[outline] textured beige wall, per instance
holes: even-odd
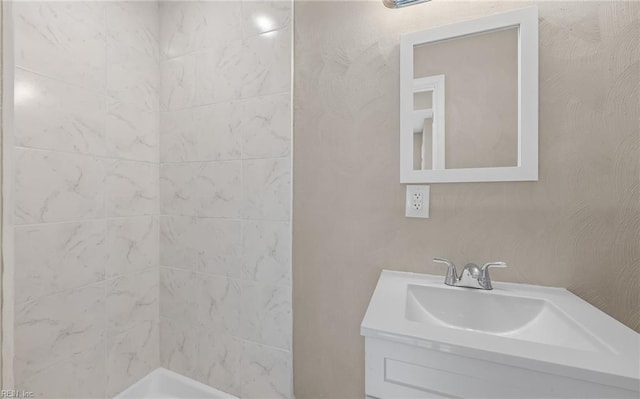
[[[530,3],[500,2],[453,3],[438,1],[392,11],[375,2],[297,2],[295,14],[294,185],[293,267],[294,297],[294,374],[296,398],[362,398],[364,386],[364,346],[358,329],[381,268],[443,274],[444,270],[428,261],[433,256],[447,257],[460,263],[471,261],[505,260],[511,267],[493,272],[495,280],[568,287],[571,291],[632,328],[640,332],[639,280],[640,258],[639,153],[640,3],[540,2],[540,178],[538,182],[441,184],[431,186],[431,219],[425,220],[403,218],[404,186],[399,184],[398,96],[399,34],[520,7]]]

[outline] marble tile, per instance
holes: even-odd
[[[183,323],[188,326],[195,326],[197,322],[199,293],[201,285],[199,277],[195,273],[183,270],[160,267],[160,317],[170,319],[179,323]]]
[[[242,28],[244,37],[248,37],[268,32],[285,28],[291,26],[292,16],[292,1],[260,1],[242,0]]]
[[[203,373],[198,372],[199,355],[201,346],[200,341],[201,331],[198,329],[182,323],[160,317],[160,360],[161,366],[178,373],[202,381],[203,379]]]
[[[162,366],[206,384],[208,384],[228,393],[240,395],[238,384],[239,363],[243,348],[240,340],[230,335],[210,332],[202,328],[197,328],[170,320],[160,318],[160,362]]]
[[[205,218],[195,218],[175,216],[161,216],[160,250],[160,264],[166,266],[219,275],[234,277],[239,277],[241,273],[241,221]]]
[[[107,371],[105,365],[105,343],[102,341],[88,349],[76,352],[68,358],[54,364],[34,374],[24,377],[16,376],[16,389],[33,392],[35,398],[63,399],[103,399],[105,395],[105,382],[107,378]]]
[[[179,164],[160,164],[160,213],[187,216],[194,216],[198,214],[199,191],[196,185],[196,176],[198,165],[191,163],[183,163]]]
[[[237,335],[239,330],[240,322],[241,297],[240,290],[240,281],[220,276],[199,275],[201,285],[199,296],[197,300],[198,304],[198,316],[200,324],[204,326],[207,331],[225,333]]]
[[[47,295],[83,286],[103,280],[105,275],[106,256],[105,231],[107,222],[101,221],[90,221],[92,222],[44,224],[14,227],[15,267],[15,300],[18,304]]]
[[[99,159],[89,156],[17,148],[15,154],[15,223],[20,224],[64,221],[102,217],[104,213],[104,187],[105,175],[103,163]]]
[[[49,76],[60,79],[68,83],[103,92],[105,87],[105,61],[106,49],[104,4],[97,2],[77,2],[86,4],[74,4],[75,2],[16,2],[13,11],[14,16],[15,60],[16,65]]]
[[[162,51],[165,57],[170,58],[214,46],[218,43],[241,38],[241,3],[236,1],[222,2],[200,1],[196,2],[162,1],[160,5],[160,18]]]
[[[15,306],[15,358],[14,367],[16,378],[23,379],[75,354],[93,347],[105,339],[105,287],[104,283],[92,285],[41,298]]]
[[[228,101],[240,98],[242,93],[241,81],[246,72],[241,65],[243,46],[241,39],[217,43],[216,47],[170,59],[162,63],[162,87],[161,100],[163,109],[174,110]]]
[[[111,330],[120,331],[127,329],[140,322],[145,321],[157,321],[159,316],[159,283],[158,270],[154,268],[149,270],[138,273],[129,274],[106,282],[106,307],[107,327]]]
[[[105,23],[105,2],[98,1],[94,2],[62,1],[58,2],[55,6],[48,5],[46,0],[41,2],[33,2],[36,4],[43,4],[43,3],[52,8],[56,16],[62,15],[67,18],[70,22],[97,26]]]
[[[287,222],[255,221],[244,221],[242,231],[243,242],[242,247],[242,277],[247,280],[265,283],[289,286],[291,282],[291,225]]]
[[[161,210],[163,214],[169,214],[189,216],[218,217],[237,218],[240,214],[240,201],[242,194],[241,181],[242,167],[240,161],[226,161],[222,162],[212,162],[177,164],[165,164],[160,167],[160,184]]]
[[[16,67],[15,74],[15,144],[19,146],[35,148],[75,152],[96,155],[104,155],[106,103],[106,98],[91,91],[67,84],[61,81],[42,76]]]
[[[110,278],[144,270],[158,265],[159,241],[159,224],[156,216],[143,216],[127,218],[108,219],[106,237],[107,256],[106,277]]]
[[[159,54],[160,48],[159,40],[160,36],[159,13],[159,2],[155,1],[117,1],[113,2],[107,2],[106,6],[107,34],[107,41],[116,45],[121,52],[132,55],[140,54],[154,60],[159,60]]]
[[[242,294],[240,334],[245,339],[290,351],[291,345],[292,318],[291,313],[291,288],[287,286],[281,286],[243,281],[241,288]]]
[[[169,267],[183,269],[191,271],[196,271],[199,264],[205,262],[200,256],[201,249],[198,244],[201,237],[197,235],[198,241],[193,240],[197,234],[197,230],[196,226],[199,222],[200,218],[192,217],[162,215],[160,218],[160,226],[159,265]]]
[[[286,221],[290,219],[291,181],[290,161],[287,157],[276,159],[250,160],[243,161],[243,216],[248,219],[261,219]]]
[[[255,343],[244,341],[242,353],[240,361],[240,383],[241,397],[249,399],[275,399],[292,398],[291,386],[291,354],[290,352],[268,347]]]
[[[157,214],[159,210],[158,189],[158,166],[151,163],[119,160],[107,161],[106,190],[106,210],[107,216],[121,216],[150,215]]]
[[[160,68],[161,73],[160,100],[161,110],[167,111],[183,109],[193,106],[196,79],[195,74],[195,66],[197,54],[192,54],[168,60],[162,61]]]
[[[106,124],[106,152],[109,157],[152,162],[158,162],[159,144],[159,125],[157,112],[144,111],[128,105],[114,99],[110,99],[107,105]]]
[[[203,105],[239,99],[242,93],[241,85],[243,77],[253,69],[244,69],[243,60],[243,41],[239,39],[217,43],[217,47],[198,53],[194,53],[195,64],[193,68],[195,81],[195,87],[192,105]]]
[[[211,105],[175,111],[162,112],[161,117],[162,122],[160,131],[162,144],[161,149],[161,162],[198,161],[231,160],[240,158],[241,146],[241,138],[239,129],[242,119],[238,103],[232,102]]]
[[[199,189],[200,201],[200,207],[199,216],[208,217],[221,217],[236,218],[240,216],[242,192],[242,166],[241,161],[227,161],[223,162],[209,162],[201,164],[197,177],[197,185]]]
[[[250,99],[241,103],[242,109],[238,129],[242,137],[242,159],[257,158],[282,157],[290,155],[292,128],[290,97],[289,92],[275,95]]]
[[[138,322],[127,330],[108,334],[106,366],[107,373],[106,388],[107,397],[110,398],[121,392],[156,368],[160,366],[159,352],[160,348],[158,321]]]
[[[291,33],[289,29],[285,29],[247,38],[245,41],[239,39],[219,42],[209,49],[177,57],[163,62],[162,67],[162,88],[161,101],[164,109],[173,110],[271,94],[287,92],[291,87]]]
[[[283,29],[248,38],[244,41],[240,39],[217,42],[213,47],[167,60],[162,63],[162,84],[161,102],[164,110],[174,110],[264,95],[288,92],[291,86],[291,33],[289,29]]]
[[[121,52],[119,43],[110,43],[107,47],[106,82],[107,94],[121,102],[139,109],[149,111],[158,111],[160,103],[160,67],[157,61],[146,56],[138,55],[125,54]]]
[[[248,38],[243,42],[242,55],[239,64],[234,66],[235,70],[243,71],[239,81],[233,82],[236,87],[241,87],[241,98],[249,98],[257,96],[285,92],[291,90],[291,45],[292,39],[290,29],[283,29]]]
[[[204,330],[199,338],[203,341],[202,349],[199,353],[197,368],[198,372],[202,377],[203,382],[218,389],[233,395],[240,395],[240,390],[238,384],[239,364],[242,348],[242,344],[240,340],[232,336],[224,334],[208,332]]]

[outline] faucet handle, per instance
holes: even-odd
[[[454,263],[446,259],[438,258],[435,257],[431,259],[434,261],[432,262],[444,264],[448,267],[446,276],[445,280],[445,284],[450,285],[454,285],[458,278],[457,273],[456,267],[455,267]]]
[[[455,265],[450,261],[446,259],[434,257],[433,259],[432,257],[433,262],[438,263],[444,264],[448,266],[448,267],[452,267],[455,268]]]
[[[482,271],[486,270],[491,267],[507,268],[507,264],[504,262],[488,262],[483,265],[481,269]]]
[[[506,268],[507,264],[504,262],[490,262],[484,264],[481,269],[481,275],[478,280],[478,281],[483,288],[489,290],[493,289],[491,279],[489,273],[489,269],[492,267]]]

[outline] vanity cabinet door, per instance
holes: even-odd
[[[449,345],[432,344],[430,348],[404,344],[384,339],[365,337],[365,361],[366,395],[379,399],[414,398],[563,398],[637,398],[637,393],[619,388],[537,371],[511,365],[501,364],[446,352]]]

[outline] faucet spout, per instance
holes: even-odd
[[[472,288],[488,290],[493,289],[489,273],[489,269],[492,267],[507,267],[506,262],[491,262],[484,264],[481,268],[473,263],[467,263],[459,275],[458,274],[455,265],[450,260],[439,258],[433,258],[433,262],[447,265],[448,268],[444,283],[451,286]]]

